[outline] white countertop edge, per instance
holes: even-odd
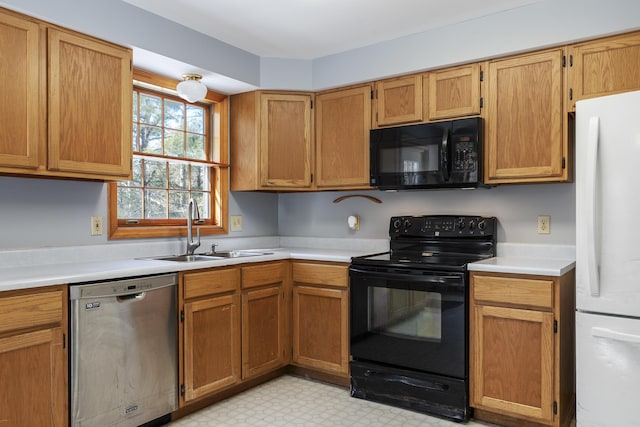
[[[496,257],[468,264],[468,271],[474,271],[504,273],[533,275],[552,276],[561,276],[575,268],[575,261],[571,259],[545,258],[537,257],[514,257]]]

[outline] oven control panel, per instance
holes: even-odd
[[[400,216],[391,218],[389,233],[391,238],[404,236],[425,237],[465,237],[494,236],[497,232],[497,219],[493,217],[471,216],[437,215],[435,216]]]

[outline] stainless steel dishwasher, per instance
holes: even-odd
[[[162,417],[178,408],[177,344],[176,331],[177,325],[176,274],[164,274],[81,284],[70,286],[71,393],[70,416],[72,426],[137,426]]]

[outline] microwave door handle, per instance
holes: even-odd
[[[443,132],[442,143],[442,174],[445,181],[449,181],[450,177],[450,172],[449,149],[449,131],[446,127]]]

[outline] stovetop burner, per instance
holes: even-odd
[[[387,267],[414,268],[420,269],[431,268],[449,271],[464,271],[469,263],[496,256],[497,219],[494,217],[438,215],[436,216],[403,216],[391,218],[389,231],[390,239],[390,252],[375,254],[352,258],[352,264],[359,265],[383,265]]]

